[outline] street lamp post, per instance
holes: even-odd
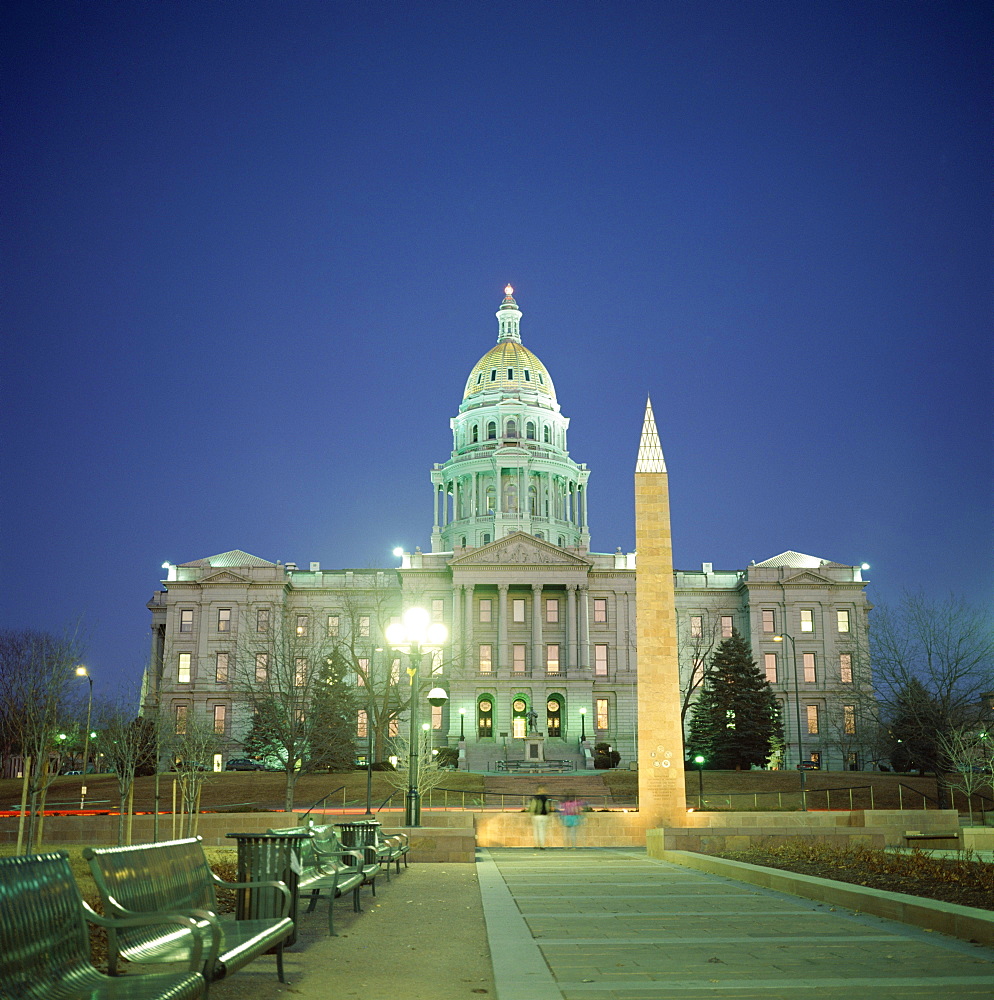
[[[464,726],[465,714],[465,709],[459,709],[460,723],[460,742],[465,740]]]
[[[703,809],[703,765],[706,761],[706,758],[702,755],[699,754],[694,757],[694,762],[698,765],[699,787],[699,809]]]
[[[410,664],[407,671],[411,679],[409,748],[409,785],[405,803],[405,825],[409,827],[420,827],[419,753],[420,666],[425,649],[438,648],[447,639],[447,631],[444,625],[430,622],[429,612],[420,608],[408,608],[402,617],[402,621],[389,624],[385,633],[389,644],[408,653]],[[435,705],[442,705],[448,696],[439,687],[429,692],[429,701]]]
[[[586,738],[585,729],[585,724],[586,708],[582,707],[578,710],[581,718],[581,743],[585,742]]]
[[[82,778],[80,794],[80,811],[84,808],[87,787],[86,783],[87,779],[88,748],[92,710],[93,690],[93,681],[86,666],[78,665],[75,670],[76,676],[86,678],[89,685],[87,713],[84,735],[84,748],[82,768]]]
[[[795,705],[797,736],[798,760],[798,770],[800,777],[801,799],[802,811],[806,811],[806,776],[803,764],[803,754],[801,720],[801,712],[796,654],[796,646],[794,638],[788,634],[784,633],[773,637],[774,641],[781,642],[785,639],[790,641],[792,653],[792,661],[795,695]]]

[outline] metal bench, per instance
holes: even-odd
[[[944,841],[954,840],[959,843],[959,836],[958,832],[944,833],[930,833],[926,834],[915,830],[911,830],[904,833],[904,839],[908,845],[917,842]]]
[[[314,910],[322,891],[329,891],[328,927],[330,935],[335,936],[333,917],[333,901],[351,891],[353,900],[353,912],[361,912],[360,893],[362,886],[369,884],[375,897],[375,877],[379,870],[379,863],[367,863],[363,851],[345,848],[338,839],[332,826],[309,825],[287,829],[270,829],[269,834],[280,835],[303,832],[309,835],[299,842],[299,862],[298,889],[300,896],[309,896],[308,914]]]
[[[4,997],[15,997],[19,1000],[94,1000],[196,1000],[206,994],[206,983],[200,972],[202,951],[193,918],[179,915],[116,919],[96,914],[81,897],[65,852],[0,859],[0,991]],[[115,931],[138,928],[151,922],[168,925],[171,935],[189,939],[189,971],[111,977],[99,972],[92,963],[87,922]]]
[[[363,849],[369,847],[374,848],[376,861],[384,866],[389,880],[391,864],[395,865],[398,875],[400,871],[400,863],[402,859],[406,868],[409,866],[407,855],[410,849],[410,840],[407,834],[385,835],[378,821],[359,820],[354,822],[337,824],[337,828],[340,832],[339,838],[346,847]]]
[[[209,866],[199,837],[147,845],[98,849],[83,848],[83,856],[87,859],[107,914],[117,917],[181,914],[192,917],[206,956],[202,972],[208,984],[238,970],[263,953],[275,948],[278,979],[284,983],[283,946],[295,927],[288,914],[290,893],[283,881],[227,882],[216,876]],[[165,918],[157,924],[109,928],[109,971],[114,974],[121,958],[137,963],[157,963],[188,960],[191,944],[188,935],[179,935]],[[277,916],[242,920],[221,919],[218,914],[215,887],[259,890],[270,887]]]

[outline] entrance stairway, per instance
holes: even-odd
[[[484,776],[485,801],[492,802],[502,796],[532,796],[540,785],[544,788],[546,794],[555,799],[562,798],[566,792],[573,792],[596,808],[609,805],[613,802],[611,791],[599,773],[588,773],[573,775],[496,774]]]

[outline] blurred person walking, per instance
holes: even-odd
[[[532,817],[533,832],[536,847],[541,850],[545,849],[548,819],[549,815],[552,811],[552,807],[547,796],[545,786],[539,785],[535,794],[529,803],[528,810]]]
[[[566,831],[567,847],[575,849],[577,845],[577,838],[579,827],[582,821],[583,813],[586,807],[586,803],[577,797],[576,793],[572,791],[566,791],[558,809],[562,824]]]

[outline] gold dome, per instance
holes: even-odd
[[[496,390],[511,395],[529,391],[548,397],[555,403],[555,390],[548,372],[540,360],[519,342],[512,340],[505,340],[497,344],[480,359],[471,371],[464,392],[464,400],[479,393]]]

